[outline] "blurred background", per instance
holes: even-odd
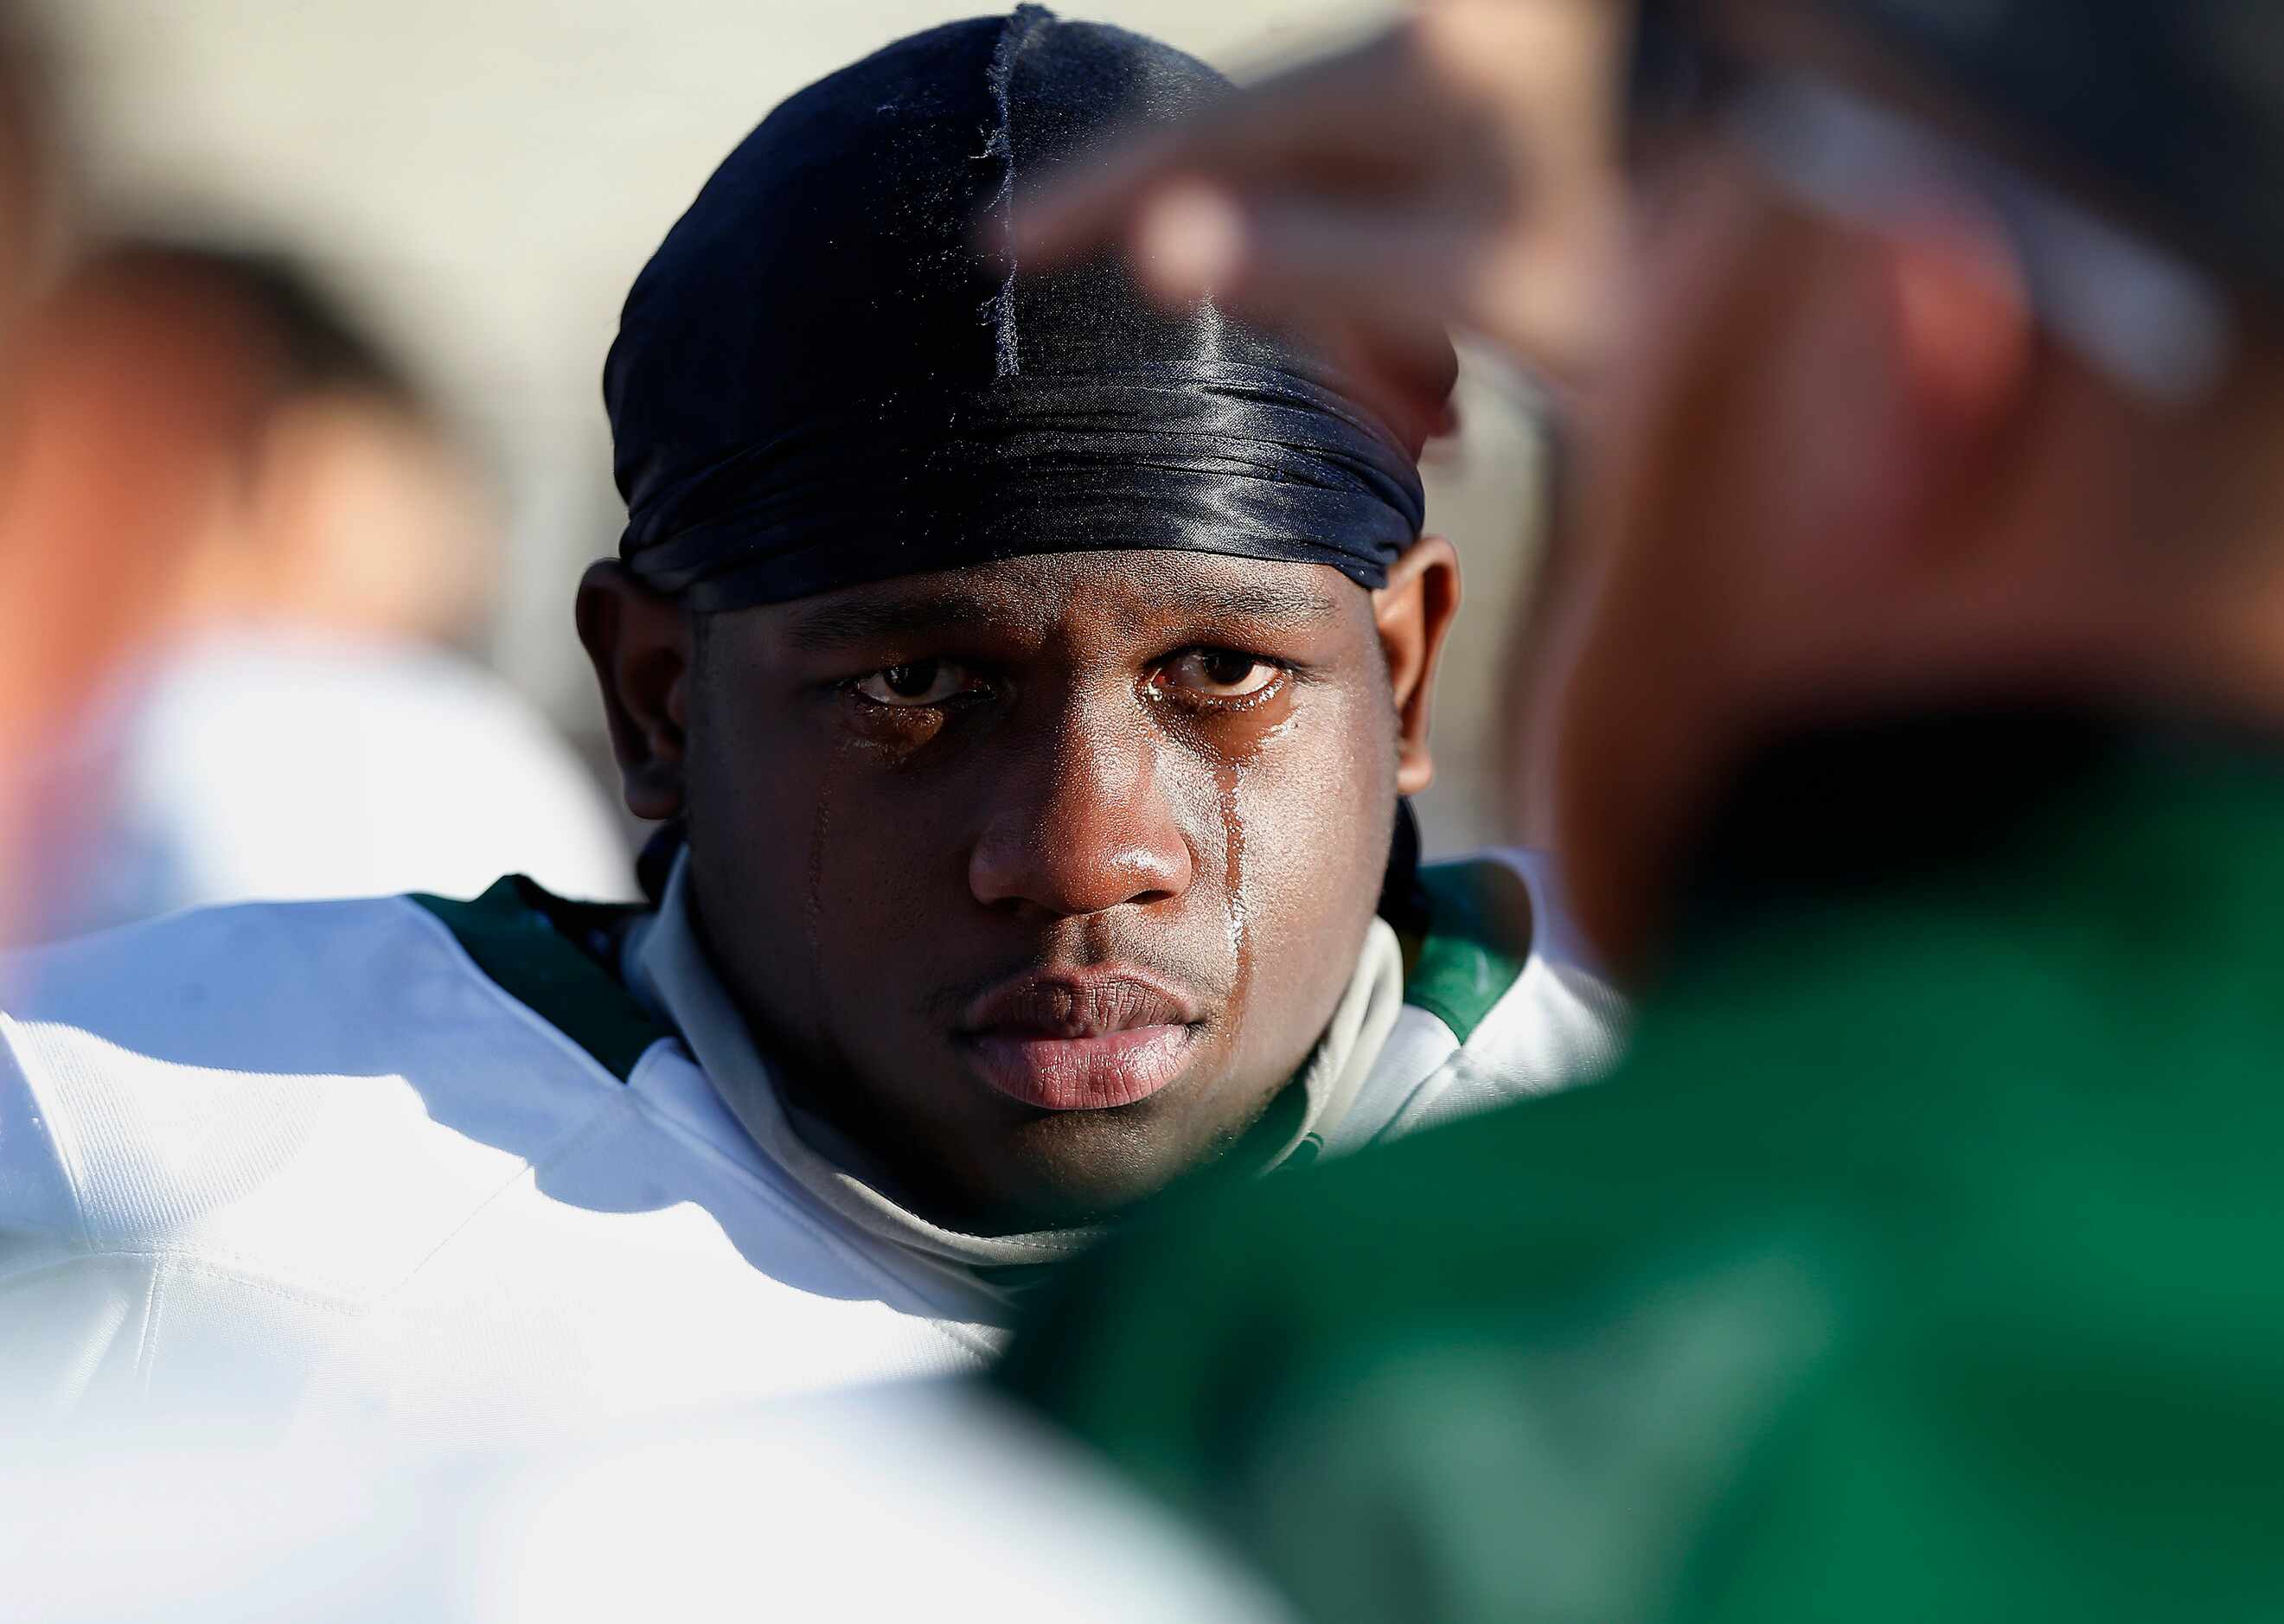
[[[304,260],[411,369],[475,453],[497,494],[502,554],[485,604],[457,641],[536,706],[600,778],[605,755],[591,684],[569,622],[572,589],[584,563],[613,550],[624,513],[613,489],[598,379],[620,301],[638,268],[719,160],[784,95],[896,36],[985,9],[967,0],[37,0],[27,11],[52,53],[82,211],[92,222],[283,250]],[[1531,550],[1512,516],[1535,510],[1540,449],[1514,386],[1472,364],[1461,386],[1464,432],[1429,470],[1429,523],[1459,545],[1469,589],[1436,719],[1440,776],[1420,807],[1430,848],[1459,851],[1500,838],[1494,687]],[[1058,9],[1154,34],[1237,74],[1353,32],[1396,8],[1349,0],[1096,0]]]

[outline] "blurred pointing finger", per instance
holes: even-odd
[[[1017,207],[1013,245],[1026,262],[1046,266],[1087,254],[1133,232],[1151,192],[1177,173],[1232,193],[1321,192],[1334,198],[1356,190],[1388,191],[1421,167],[1420,93],[1408,29],[1397,29],[1349,51],[1302,65],[1259,83],[1175,132],[1152,133],[1104,156],[1083,160]]]

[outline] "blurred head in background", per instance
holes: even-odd
[[[58,111],[45,45],[15,4],[0,6],[0,308],[12,319],[40,285],[64,248],[72,211],[65,144],[59,139]]]
[[[52,748],[59,718],[72,714],[136,629],[136,616],[86,589],[92,552],[82,544],[112,517],[107,480],[51,477],[59,461],[49,430],[59,414],[74,415],[76,426],[66,436],[93,453],[93,419],[80,408],[116,385],[35,348],[22,330],[66,238],[69,191],[45,52],[19,7],[0,4],[0,760],[11,764],[0,777],[0,945],[19,938],[29,907],[23,886],[44,811],[29,763]]]
[[[77,691],[51,705],[39,792],[48,816],[37,934],[68,935],[201,904],[419,891],[472,894],[507,871],[530,871],[571,895],[616,896],[631,888],[624,844],[592,780],[528,704],[449,645],[473,641],[486,627],[500,535],[485,484],[404,370],[318,281],[281,254],[129,240],[92,251],[35,314],[25,347],[27,402],[14,480],[0,496],[49,520],[42,601],[106,630],[65,651],[85,668]]]
[[[121,242],[98,252],[70,274],[54,315],[74,346],[97,347],[116,335],[145,355],[143,387],[154,394],[175,390],[203,408],[174,426],[177,492],[168,519],[176,577],[172,610],[182,630],[220,623],[288,624],[335,634],[455,643],[473,640],[487,622],[498,566],[498,518],[483,480],[431,402],[328,290],[286,254],[151,240]]]
[[[1337,334],[1440,319],[1474,329],[1568,381],[1577,419],[1569,588],[1545,602],[1524,712],[1554,720],[1520,755],[1553,810],[1582,923],[1615,959],[1637,966],[1662,927],[1658,899],[1733,769],[1787,731],[1921,708],[2034,703],[2265,711],[2274,691],[2272,555],[2260,546],[2197,544],[2269,528],[2273,308],[2284,147],[2271,95],[2283,23],[2259,0],[2080,8],[2064,27],[2023,0],[1433,0],[1374,42],[1298,70],[1031,200],[1017,232],[1036,262],[1124,246],[1166,297],[1216,296]]]
[[[1567,610],[1579,635],[1564,704],[1556,788],[1576,904],[1607,951],[1637,964],[1658,935],[1661,896],[1718,787],[1745,757],[1786,733],[1912,712],[2000,705],[2278,717],[2284,710],[2284,482],[2272,449],[2284,426],[2284,358],[2273,326],[2284,246],[2284,127],[2273,104],[2217,102],[2191,88],[2236,54],[2281,60],[2273,12],[2257,4],[2103,11],[2100,61],[2139,64],[2131,98],[2057,84],[2029,6],[1663,0],[1645,7],[1635,46],[1628,131],[1638,218],[1616,349],[1585,410],[1577,581]],[[2167,152],[2197,150],[2196,180],[2170,181]],[[1973,797],[1968,782],[1929,792]]]

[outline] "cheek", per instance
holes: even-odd
[[[734,722],[722,727],[693,718],[686,802],[692,861],[707,876],[705,896],[709,915],[733,910],[749,925],[736,933],[737,942],[717,941],[717,948],[780,969],[787,954],[806,949],[808,880],[812,827],[831,813],[830,774],[796,740]],[[725,926],[716,925],[716,936],[730,934]]]
[[[1295,862],[1352,868],[1363,848],[1381,840],[1397,797],[1398,738],[1394,701],[1376,644],[1357,660],[1354,677],[1320,684],[1307,695],[1293,720],[1236,770],[1240,800],[1255,845],[1265,853],[1294,853]]]
[[[1237,777],[1232,814],[1242,851],[1235,905],[1248,937],[1247,1048],[1259,1063],[1273,1067],[1292,1066],[1313,1042],[1340,996],[1373,915],[1385,873],[1396,799],[1393,725],[1365,683],[1331,715],[1318,715],[1316,727],[1295,730],[1289,753],[1271,748]]]
[[[860,902],[875,924],[867,945],[872,950],[896,951],[899,942],[925,935],[924,921],[967,901],[966,866],[971,832],[966,800],[886,772],[862,748],[839,752],[823,771],[818,811],[803,831],[814,856],[815,877],[830,900]],[[896,922],[923,928],[891,928]]]
[[[893,929],[899,894],[908,894],[919,848],[911,818],[897,816],[898,804],[870,791],[867,753],[810,726],[799,707],[714,705],[692,716],[689,813],[693,857],[707,872],[709,909],[734,909],[753,923],[739,935],[750,984],[765,990],[782,1025],[812,1026],[818,994],[893,955],[906,934]]]

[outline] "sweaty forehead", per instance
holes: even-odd
[[[755,619],[755,630],[787,652],[826,653],[879,642],[958,630],[1037,640],[1138,636],[1178,629],[1290,633],[1337,629],[1345,620],[1367,618],[1369,594],[1329,566],[1155,550],[1117,550],[1025,557],[904,577],[731,614],[732,620]]]

